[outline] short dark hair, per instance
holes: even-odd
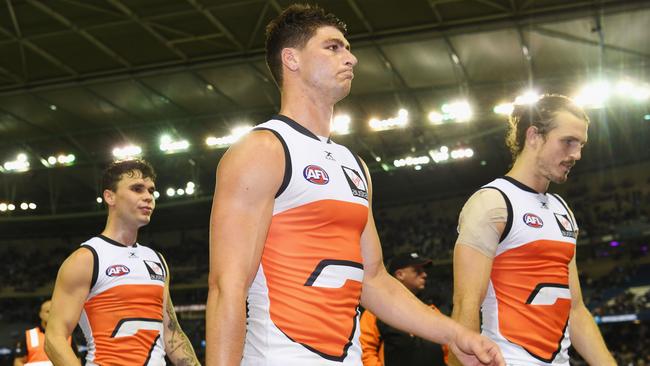
[[[523,150],[525,142],[527,129],[531,126],[535,126],[540,134],[545,138],[550,131],[557,127],[555,119],[558,112],[565,111],[586,122],[589,123],[589,119],[584,110],[571,99],[565,96],[557,94],[545,94],[536,102],[532,104],[520,105],[515,105],[514,109],[509,118],[509,127],[506,139],[506,144],[510,150],[514,160],[518,157]]]
[[[304,47],[309,40],[314,35],[318,28],[325,26],[331,26],[336,28],[345,35],[347,32],[347,25],[332,13],[326,13],[324,9],[316,5],[302,4],[293,4],[285,9],[281,14],[270,22],[266,28],[266,42],[265,44],[267,65],[278,87],[282,88],[282,62],[281,55],[282,49],[289,47],[300,48]]]
[[[129,159],[127,160],[120,160],[112,162],[104,171],[102,177],[102,191],[107,189],[115,192],[118,184],[124,174],[130,177],[135,177],[136,172],[140,172],[143,179],[149,178],[154,182],[156,179],[156,174],[151,164],[142,159]]]

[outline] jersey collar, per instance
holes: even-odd
[[[279,120],[287,124],[295,130],[300,133],[306,136],[321,142],[321,140],[319,137],[299,123],[292,119],[284,115],[278,114],[272,117],[272,119]],[[326,143],[331,143],[331,139],[332,138],[328,137]]]

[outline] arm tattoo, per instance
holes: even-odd
[[[168,356],[176,366],[200,366],[193,348],[189,340],[179,325],[171,300],[169,296],[166,309],[168,318],[165,331],[169,334],[166,337],[166,352]]]

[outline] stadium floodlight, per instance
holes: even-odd
[[[474,153],[473,149],[469,148],[462,148],[458,149],[452,150],[450,154],[451,158],[455,160],[468,158],[473,157]]]
[[[447,146],[442,146],[437,150],[429,150],[429,154],[435,163],[440,163],[449,160],[449,151]]]
[[[512,103],[503,103],[498,105],[497,105],[493,108],[493,112],[497,114],[505,115],[510,116],[512,113],[514,109],[514,104]]]
[[[114,157],[118,159],[130,159],[141,156],[142,152],[142,147],[135,145],[126,145],[128,146],[118,147],[114,148],[112,152]]]
[[[176,194],[176,190],[175,189],[170,187],[166,190],[166,194],[168,197],[172,197]]]
[[[180,152],[188,150],[190,143],[186,140],[174,140],[168,135],[163,135],[160,140],[160,144],[159,146],[160,150],[166,153],[173,153]]]
[[[0,203],[0,212],[3,212],[7,211],[7,204],[3,202],[4,203]]]
[[[443,113],[443,118],[446,120],[453,120],[457,122],[466,122],[470,120],[472,116],[472,112],[471,108],[469,104],[466,100],[453,101],[455,102],[447,103],[442,105],[441,109]]]
[[[350,126],[351,120],[350,115],[345,114],[341,115],[338,115],[333,118],[331,124],[331,131],[333,134],[342,135],[350,133]]]
[[[102,197],[97,197],[96,200],[97,203],[100,204],[104,201],[103,200]]]
[[[236,127],[231,130],[231,134],[221,137],[217,137],[209,136],[205,141],[208,146],[211,147],[221,148],[229,146],[234,143],[251,130],[253,127],[248,125]]]
[[[431,111],[428,115],[428,117],[429,121],[433,124],[442,124],[444,120],[444,116],[440,113],[436,111]]]
[[[48,164],[51,166],[56,164],[57,162],[57,158],[54,156],[49,156],[47,160]]]
[[[374,118],[370,119],[369,125],[372,129],[376,131],[380,131],[392,129],[397,128],[402,128],[408,125],[408,111],[405,109],[400,109],[395,117],[390,118],[381,120]]]
[[[52,111],[56,111],[57,110],[57,106],[53,104],[52,103],[49,107]]]
[[[3,164],[4,170],[10,172],[24,172],[29,170],[30,164],[27,158],[27,155],[23,153],[18,153],[16,160],[8,161]]]
[[[181,188],[179,188],[176,190],[176,194],[179,196],[181,196],[185,194],[185,190]]]
[[[398,159],[394,160],[393,165],[397,168],[408,166],[414,166],[427,164],[429,163],[431,159],[427,156],[419,156],[415,157],[407,156],[407,157],[400,159]]]
[[[29,207],[28,203],[24,202],[23,201],[20,205],[21,210],[27,210]]]
[[[13,203],[9,203],[7,206],[7,209],[10,211],[14,211],[16,207]]]
[[[597,81],[584,86],[574,98],[575,103],[584,108],[593,108],[595,109],[604,107],[605,103],[610,98],[610,84],[606,81]]]
[[[650,87],[647,85],[640,85],[626,79],[619,81],[616,85],[615,90],[618,95],[624,97],[630,98],[638,101],[642,101],[646,100],[650,98]]]
[[[154,191],[153,194],[154,198],[157,199],[160,197],[160,193],[158,191]]]
[[[535,91],[533,90],[529,90],[515,98],[514,103],[516,105],[530,105],[536,103],[541,97],[542,96]]]
[[[38,207],[37,206],[36,204],[32,202],[33,203],[29,203],[28,205],[29,209],[34,210]]]
[[[188,195],[193,195],[195,192],[195,183],[191,181],[187,183],[185,189],[185,193]]]

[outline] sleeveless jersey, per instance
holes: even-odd
[[[114,366],[150,366],[165,365],[163,339],[163,295],[167,270],[160,254],[151,249],[136,243],[132,246],[125,246],[101,235],[85,242],[81,246],[89,249],[94,255],[93,279],[90,292],[83,307],[79,323],[86,339],[88,350],[86,358],[86,365]]]
[[[26,355],[25,365],[34,366],[51,366],[52,364],[49,360],[44,348],[45,335],[40,326],[25,331],[26,345]]]
[[[498,344],[508,365],[569,365],[568,349],[570,345],[569,332],[569,316],[571,301],[569,286],[569,263],[574,257],[578,227],[572,214],[565,202],[557,195],[537,192],[510,177],[501,177],[483,187],[499,190],[506,201],[508,220],[496,252],[486,296],[482,304],[482,332]]]
[[[360,238],[368,219],[368,183],[359,158],[345,147],[325,138],[319,138],[300,124],[284,116],[277,116],[255,129],[272,131],[283,145],[285,152],[285,173],[283,182],[275,200],[273,213],[259,268],[249,291],[248,301],[249,311],[246,340],[242,365],[286,366],[319,365],[361,365],[361,351],[359,343],[358,309],[362,285],[363,269],[360,247]]]

